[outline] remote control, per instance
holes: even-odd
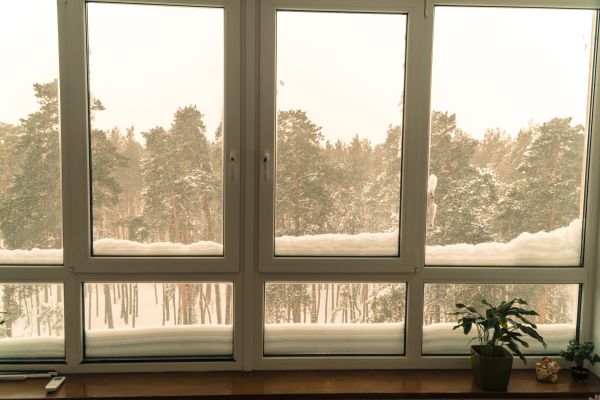
[[[56,377],[51,380],[50,381],[45,387],[46,392],[53,392],[57,390],[64,381],[67,378],[63,376],[61,377]]]

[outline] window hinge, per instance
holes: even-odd
[[[424,15],[425,17],[429,17],[429,6],[430,0],[425,0],[424,3]]]

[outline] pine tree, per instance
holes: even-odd
[[[277,122],[277,147],[276,174],[277,178],[275,227],[276,231],[276,236],[289,235],[299,236],[304,235],[322,233],[322,227],[319,217],[327,214],[326,209],[330,206],[329,199],[325,190],[324,158],[321,149],[321,142],[323,138],[320,127],[316,125],[307,117],[306,112],[300,110],[278,111]]]
[[[580,125],[572,126],[570,118],[555,118],[536,127],[530,143],[523,154],[522,161],[517,168],[520,178],[508,186],[506,193],[500,202],[497,223],[504,240],[510,240],[524,232],[550,231],[569,224],[573,219],[581,218],[582,168],[585,140],[584,128]]]
[[[40,109],[21,121],[20,133],[14,147],[16,152],[22,156],[19,169],[9,180],[8,187],[9,197],[4,199],[0,205],[0,227],[7,248],[14,249],[47,248],[60,248],[62,244],[62,219],[60,147],[58,117],[57,80],[43,84],[34,83],[34,90]]]
[[[430,162],[430,173],[439,177],[435,195],[438,207],[437,211],[435,228],[428,232],[428,245],[442,245],[460,243],[466,243],[475,244],[493,240],[493,228],[491,224],[498,199],[499,185],[492,170],[478,168],[471,163],[477,147],[478,142],[469,135],[456,127],[456,116],[434,111],[432,117]]]

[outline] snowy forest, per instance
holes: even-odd
[[[116,128],[109,131],[94,128],[93,116],[105,109],[101,99],[94,99],[91,109],[91,162],[94,254],[222,254],[223,222],[223,126],[208,133],[200,110],[191,104],[174,110],[172,125],[137,133],[133,125],[124,132]],[[570,118],[555,118],[524,127],[514,136],[494,127],[476,137],[457,128],[457,115],[434,110],[431,125],[430,174],[438,177],[434,195],[437,212],[427,234],[428,248],[460,244],[507,243],[525,234],[552,233],[581,220],[586,138],[584,126],[572,124]],[[357,134],[348,142],[326,140],[324,132],[303,109],[277,112],[277,146],[275,224],[276,236],[296,238],[311,235],[334,234],[349,236],[367,233],[394,234],[400,219],[400,178],[402,126],[389,126],[385,142],[374,144]],[[14,125],[0,122],[0,262],[27,263],[28,252],[40,250],[59,251],[62,246],[60,164],[57,81],[32,85],[40,108]],[[169,285],[113,284],[86,285],[86,329],[138,328],[143,320],[154,326],[177,325],[227,325],[232,323],[233,289],[227,284]],[[266,323],[387,323],[404,321],[405,285],[310,283],[266,286]],[[425,299],[424,324],[446,323],[454,301],[473,302],[483,297],[492,302],[521,296],[540,311],[540,324],[574,323],[577,292],[569,285],[503,285],[491,291],[486,285],[467,286],[443,284],[430,286]],[[2,308],[7,322],[0,327],[1,337],[62,335],[62,294],[57,285],[2,285]]]

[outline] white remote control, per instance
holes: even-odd
[[[64,381],[67,378],[63,376],[61,377],[55,377],[45,386],[45,390],[50,393],[56,391]]]

